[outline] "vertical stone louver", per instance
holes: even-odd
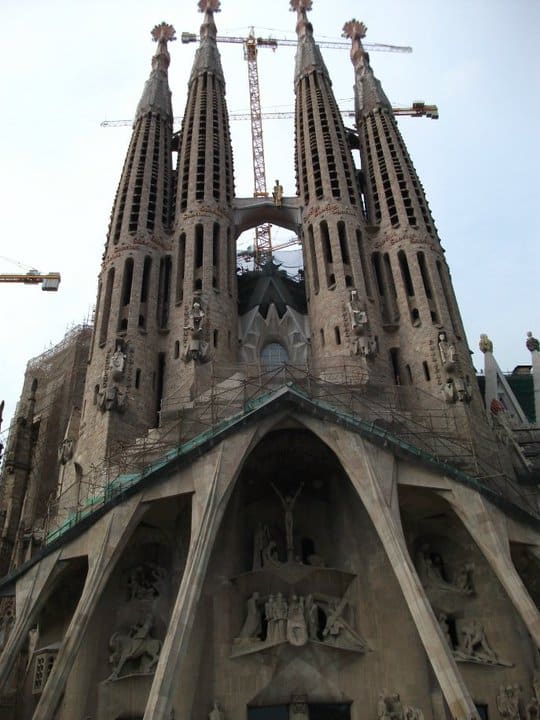
[[[415,385],[435,395],[442,393],[449,403],[470,400],[474,376],[463,328],[447,265],[423,188],[409,156],[388,99],[374,75],[362,43],[367,29],[363,23],[353,20],[344,25],[344,35],[352,40],[351,58],[355,71],[355,105],[364,183],[364,197],[368,224],[372,238],[372,251],[369,260],[375,279],[375,290],[380,300],[382,324],[386,331],[385,343],[395,382],[401,385]]]
[[[170,241],[172,174],[172,138],[173,118],[168,78],[169,55],[166,43],[175,39],[173,26],[163,23],[153,28],[152,35],[158,46],[152,61],[152,69],[138,105],[132,135],[113,208],[108,238],[100,275],[94,334],[87,377],[79,443],[77,454],[83,474],[91,464],[97,465],[113,452],[119,443],[131,442],[156,424],[163,378],[160,348],[167,340],[170,283],[170,256],[167,252]]]
[[[298,37],[295,78],[296,110],[296,145],[295,152],[298,192],[304,206],[303,229],[309,300],[309,312],[312,331],[312,355],[314,363],[322,370],[336,364],[343,366],[344,357],[351,358],[350,365],[359,369],[368,377],[389,377],[385,364],[377,362],[381,329],[376,299],[372,297],[373,282],[366,258],[366,239],[361,200],[354,163],[341,116],[331,88],[331,82],[319,49],[313,38],[313,30],[305,12],[311,9],[311,0],[291,0],[291,8],[298,13],[296,30]]]
[[[202,387],[201,382],[216,366],[231,365],[236,359],[235,350],[237,343],[236,272],[235,237],[233,231],[232,203],[234,191],[232,151],[225,95],[225,83],[216,41],[217,31],[213,14],[219,11],[219,0],[200,0],[199,9],[205,14],[200,30],[200,45],[196,53],[188,87],[188,96],[179,139],[173,262],[173,290],[171,300],[171,314],[176,332],[171,339],[171,363],[167,393],[164,399],[164,408],[191,394]]]

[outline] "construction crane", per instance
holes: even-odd
[[[58,291],[59,286],[61,279],[60,273],[56,272],[50,272],[46,274],[42,274],[36,268],[29,268],[26,273],[8,274],[4,273],[0,273],[0,282],[11,283],[36,284],[41,284],[43,291]],[[23,268],[28,267],[6,257],[0,256],[0,258]]]
[[[297,46],[297,40],[282,38],[278,39],[256,37],[252,26],[247,37],[217,36],[217,42],[233,43],[242,44],[244,48],[244,58],[247,62],[248,68],[248,82],[250,101],[250,111],[254,178],[254,197],[267,197],[265,163],[262,124],[262,117],[257,57],[259,48],[269,48],[275,51],[279,45]],[[270,224],[266,223],[255,228],[255,266],[260,267],[272,257],[271,228]],[[412,52],[412,48],[389,45],[366,43],[365,46],[373,50],[396,52]],[[329,41],[318,42],[319,46],[337,49],[346,49],[350,48],[350,43]],[[183,32],[180,40],[185,44],[198,41],[198,37],[195,33]]]
[[[435,105],[428,105],[421,101],[416,101],[411,106],[403,107],[392,107],[393,115],[400,116],[425,117],[432,119],[439,119],[438,107]],[[262,119],[276,120],[279,119],[294,119],[294,111],[277,111],[275,112],[261,112]],[[250,113],[240,112],[233,112],[229,114],[230,121],[240,121],[250,119]],[[355,110],[350,110],[340,109],[341,114],[345,117],[355,118]]]

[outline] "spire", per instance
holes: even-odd
[[[191,75],[190,82],[199,75],[205,72],[210,72],[215,74],[221,81],[224,85],[224,78],[219,53],[217,46],[217,28],[214,19],[214,13],[220,12],[220,0],[199,0],[198,5],[200,13],[204,13],[204,18],[200,28],[200,45],[196,53],[193,67]]]
[[[356,99],[357,113],[371,112],[376,107],[383,106],[391,110],[391,104],[384,92],[380,83],[375,76],[370,65],[369,55],[363,47],[362,40],[367,35],[367,27],[363,22],[353,19],[343,25],[342,37],[352,40],[350,55],[352,63],[355,69],[356,81]]]
[[[144,114],[150,112],[156,112],[170,117],[172,123],[172,115],[171,94],[168,84],[168,69],[170,62],[170,57],[167,47],[167,42],[176,40],[174,27],[162,21],[162,23],[154,27],[151,33],[154,41],[158,43],[158,47],[152,59],[152,70],[149,78],[146,82],[140,101],[137,108],[135,122]]]
[[[307,17],[307,11],[312,10],[312,0],[290,0],[290,10],[297,13],[297,18],[296,31],[298,39],[298,45],[296,57],[295,82],[314,69],[316,69],[323,73],[330,83],[330,78],[318,46],[314,41],[313,32],[313,27]]]

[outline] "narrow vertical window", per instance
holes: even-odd
[[[345,224],[343,221],[339,221],[337,226],[338,230],[338,234],[341,254],[343,263],[346,265],[350,264],[350,259],[349,255],[347,237]]]
[[[213,287],[216,288],[219,286],[219,277],[220,255],[220,227],[218,223],[214,223],[213,228],[212,254],[213,272]]]
[[[334,331],[335,335],[335,339],[336,345],[341,345],[341,335],[339,326],[335,326]]]
[[[310,261],[312,271],[313,285],[313,290],[316,295],[319,291],[319,279],[314,237],[313,226],[309,224],[308,229],[308,242]]]
[[[406,255],[402,250],[398,252],[398,260],[401,272],[403,283],[408,296],[414,297],[414,289],[411,275]]]
[[[423,366],[424,376],[427,382],[431,380],[429,367],[427,362],[425,360],[422,364]]]
[[[195,267],[198,268],[202,267],[203,263],[203,246],[204,230],[202,224],[197,224],[195,227]]]
[[[393,371],[394,383],[397,385],[401,385],[400,370],[399,348],[391,348],[389,352],[392,370]]]
[[[157,312],[157,319],[159,329],[164,329],[167,327],[169,314],[169,303],[171,272],[171,256],[167,255],[160,260],[159,278]]]
[[[176,303],[181,303],[183,300],[184,278],[185,270],[185,255],[186,235],[183,231],[178,239],[177,260],[176,294]]]
[[[110,315],[112,295],[114,282],[115,268],[111,267],[107,275],[105,295],[103,304],[99,339],[100,345],[102,345],[106,342]]]
[[[165,372],[165,353],[159,353],[157,360],[157,378],[155,372],[153,375],[153,380],[156,379],[155,387],[156,393],[156,413],[155,426],[158,427],[160,419],[160,414],[162,406]]]
[[[329,264],[332,264],[333,262],[332,250],[328,228],[326,221],[322,221],[320,225],[321,239],[325,261]]]
[[[372,296],[371,278],[368,265],[366,259],[364,245],[362,236],[361,231],[357,228],[356,235],[357,245],[360,259],[362,274],[365,284],[366,292],[368,296]]]
[[[150,281],[150,276],[152,264],[152,259],[148,255],[145,259],[143,269],[143,273],[141,285],[140,304],[138,324],[140,328],[146,328],[147,305]]]
[[[325,336],[324,329],[321,328],[320,331],[320,336],[321,346],[324,347],[325,345]]]

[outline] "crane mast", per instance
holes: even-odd
[[[254,183],[254,197],[267,197],[265,161],[262,124],[262,116],[260,96],[260,89],[257,58],[257,47],[259,41],[255,38],[253,27],[245,41],[245,57],[248,67],[248,81],[250,101],[250,112]],[[271,227],[268,222],[255,228],[255,266],[261,266],[272,257]]]

